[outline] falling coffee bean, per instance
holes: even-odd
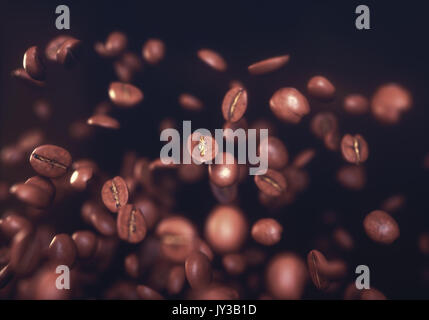
[[[335,88],[333,84],[326,78],[322,76],[313,76],[309,81],[307,85],[307,89],[310,95],[314,97],[323,101],[332,99],[334,97],[336,89]]]
[[[115,213],[118,212],[119,208],[127,204],[129,195],[127,185],[123,178],[117,176],[112,179],[105,182],[103,186],[101,191],[102,199],[104,204],[110,211]]]
[[[203,109],[203,102],[199,99],[193,95],[186,93],[184,93],[179,96],[178,100],[181,107],[185,109],[185,110],[194,111],[199,111]]]
[[[154,65],[157,64],[164,58],[165,54],[165,46],[164,42],[158,39],[148,39],[143,46],[142,51],[143,58],[150,64]]]
[[[23,67],[30,77],[31,77],[36,80],[43,81],[45,78],[45,67],[40,54],[39,50],[37,46],[32,46],[25,52],[23,60]]]
[[[49,246],[49,256],[51,261],[57,265],[65,265],[71,268],[76,260],[77,253],[77,249],[75,243],[72,238],[72,237],[67,234],[57,234],[52,240]]]
[[[260,175],[256,174],[254,179],[257,186],[261,191],[269,196],[274,197],[280,196],[286,189],[287,185],[285,177],[279,172],[272,169],[268,169],[266,173]]]
[[[87,259],[92,257],[95,253],[95,252],[97,245],[97,237],[93,232],[89,231],[75,231],[77,232],[73,233],[72,238],[76,246],[77,252],[78,257],[81,259]]]
[[[378,243],[385,244],[387,245],[392,243],[398,238],[400,234],[400,230],[398,225],[394,218],[387,213],[383,211],[379,210],[375,210],[368,214],[365,218],[363,224],[365,231],[369,238]]]
[[[369,103],[368,99],[364,96],[359,94],[353,94],[349,95],[344,98],[343,107],[345,111],[351,114],[355,115],[359,115],[367,113],[369,109]]]
[[[309,104],[307,100],[297,89],[293,88],[281,88],[274,93],[270,100],[270,107],[274,114],[281,120],[287,122],[296,123],[300,122],[302,117],[306,115],[310,112]]]
[[[342,278],[346,275],[346,265],[341,261],[327,261],[325,257],[321,252],[316,250],[311,250],[307,256],[307,262],[310,275],[313,282],[316,287],[320,290],[324,290],[328,288],[332,280],[336,280]]]
[[[72,161],[70,153],[66,150],[60,147],[53,145],[45,145],[35,148],[30,157],[30,163],[34,170],[39,174],[46,177],[51,178],[56,178],[61,176],[65,174],[69,168]]]
[[[81,55],[82,45],[81,41],[77,39],[73,38],[66,40],[57,51],[56,56],[56,61],[68,68],[74,66],[79,60]]]
[[[118,82],[112,82],[109,87],[108,93],[111,100],[114,104],[120,107],[129,108],[133,107],[140,103],[143,99],[143,92],[138,88],[130,84]]]
[[[232,87],[226,94],[223,101],[222,106],[222,110],[223,116],[225,120],[233,123],[239,121],[243,116],[246,111],[247,107],[247,91],[240,87]]]
[[[264,245],[269,246],[273,245],[279,242],[282,236],[283,228],[276,220],[269,218],[264,218],[255,222],[251,230],[251,234],[254,240],[259,243]]]
[[[146,235],[147,229],[146,223],[143,215],[141,211],[133,205],[125,205],[120,208],[118,212],[117,222],[117,226],[118,234],[119,238],[125,241],[132,243],[137,243],[142,241]]]
[[[200,59],[215,70],[223,72],[227,70],[227,65],[223,57],[214,51],[209,49],[202,49],[198,50],[197,54],[199,58]]]
[[[270,58],[251,64],[248,68],[249,73],[253,75],[259,75],[269,73],[281,68],[282,67],[288,63],[290,59],[290,55],[282,55],[284,56],[279,56]]]
[[[206,255],[200,252],[195,252],[188,257],[185,262],[185,267],[186,277],[189,283],[192,288],[197,289],[202,288],[210,284],[212,277],[212,270],[210,261]]]
[[[367,142],[362,136],[358,134],[354,135],[346,134],[341,141],[341,148],[342,154],[345,160],[351,163],[358,164],[365,162],[368,158],[369,151]]]
[[[87,124],[93,126],[97,126],[110,129],[119,129],[120,127],[120,123],[115,119],[107,115],[103,114],[96,114],[91,117],[87,120]]]

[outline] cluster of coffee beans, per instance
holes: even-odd
[[[94,160],[87,158],[75,159],[65,146],[45,144],[46,138],[42,130],[28,130],[11,144],[1,149],[0,158],[2,165],[19,164],[31,166],[35,175],[24,181],[0,181],[0,202],[16,204],[19,200],[23,205],[23,212],[8,209],[0,213],[0,296],[5,298],[38,299],[104,298],[109,299],[161,299],[165,298],[222,299],[258,298],[263,299],[301,299],[309,285],[326,294],[337,292],[346,299],[385,299],[384,294],[375,288],[358,290],[350,279],[355,267],[342,256],[329,256],[323,250],[323,245],[308,252],[306,259],[289,245],[285,250],[280,244],[288,229],[271,212],[285,210],[309,187],[308,165],[317,159],[316,149],[307,148],[292,157],[283,138],[276,136],[276,125],[299,125],[302,119],[310,115],[311,107],[306,95],[323,103],[338,99],[335,85],[324,76],[317,75],[309,79],[305,93],[293,87],[284,87],[275,91],[266,105],[278,121],[274,123],[263,118],[249,124],[245,118],[247,109],[255,107],[251,102],[252,94],[240,81],[232,81],[218,109],[224,120],[224,128],[268,129],[269,136],[258,142],[259,154],[268,154],[268,169],[263,175],[248,176],[250,164],[242,164],[230,153],[222,152],[213,137],[194,133],[187,142],[187,150],[195,163],[166,165],[159,159],[151,159],[131,151],[124,154],[121,169],[112,175],[102,170]],[[104,42],[97,42],[92,48],[99,57],[110,61],[117,77],[106,89],[110,101],[98,105],[86,121],[72,123],[69,135],[85,140],[97,126],[99,130],[120,130],[121,122],[111,114],[112,107],[120,110],[135,108],[144,103],[143,90],[132,83],[146,63],[155,67],[166,57],[166,45],[160,39],[148,39],[143,45],[140,53],[131,52],[127,35],[121,32],[111,32]],[[337,181],[349,190],[363,190],[367,181],[364,164],[370,156],[371,139],[357,132],[341,132],[337,116],[332,111],[321,111],[311,116],[310,131],[328,149],[344,159],[344,164],[337,172]],[[62,35],[51,40],[44,51],[33,45],[23,55],[23,68],[13,70],[12,75],[35,87],[45,87],[50,63],[72,68],[78,61],[84,43],[70,36]],[[348,94],[342,102],[344,111],[356,117],[371,112],[374,118],[385,124],[396,124],[412,105],[411,93],[399,84],[389,83],[379,87],[370,99],[359,93]],[[398,193],[366,215],[360,226],[371,241],[390,246],[400,235],[400,227],[391,214],[403,206],[405,199]],[[185,213],[176,212],[177,191],[181,186],[199,183],[204,180],[218,204],[208,212],[199,212],[205,223],[198,223]],[[86,227],[70,233],[59,233],[44,218],[47,212],[65,210],[69,199],[80,194],[80,211],[73,212],[73,219],[81,221]],[[290,63],[291,55],[281,55],[250,64],[248,73],[255,77],[277,71]],[[228,63],[220,54],[210,49],[200,49],[193,58],[200,60],[216,72],[228,72]],[[246,197],[254,197],[266,209],[252,222],[240,204],[240,188],[254,187]],[[352,252],[356,241],[346,228],[337,226],[332,236],[336,244],[345,252]],[[192,94],[184,92],[178,98],[179,105],[188,112],[199,112],[205,109],[204,101]],[[34,103],[35,114],[44,119],[51,117],[48,101],[39,100]],[[66,288],[58,286],[58,265],[69,267],[70,284]],[[419,245],[422,253],[429,254],[429,234],[421,234]],[[174,119],[167,118],[158,126],[162,129],[176,127]],[[217,156],[223,157],[223,163],[205,164]],[[326,213],[325,220],[329,222],[336,217]],[[232,136],[224,135],[225,140],[234,140]]]

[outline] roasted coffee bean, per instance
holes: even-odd
[[[279,172],[272,169],[268,169],[265,174],[260,174],[255,175],[254,182],[255,180],[256,185],[259,189],[261,191],[269,196],[274,197],[279,196],[286,191],[287,184],[285,178],[282,173]]]
[[[203,108],[203,102],[198,98],[188,93],[184,93],[179,96],[178,101],[181,107],[186,110],[193,111],[201,111]]]
[[[313,149],[306,149],[302,151],[297,155],[296,155],[291,165],[292,166],[296,168],[303,168],[315,157],[316,153],[317,152]]]
[[[21,201],[31,206],[39,209],[46,208],[52,203],[53,199],[54,191],[54,187],[50,181],[44,180],[48,189],[44,189],[36,184],[28,183],[22,183],[16,184],[11,187],[10,192],[14,195]]]
[[[4,217],[5,218],[0,219],[0,233],[5,237],[8,239],[12,239],[17,233],[24,230],[28,232],[32,230],[32,226],[29,220],[17,214],[13,213],[11,213]]]
[[[316,250],[311,250],[307,256],[307,262],[310,275],[314,285],[320,290],[324,290],[328,288],[331,281],[344,277],[346,274],[346,265],[341,261],[330,261],[328,262],[322,253]]]
[[[16,146],[25,152],[28,152],[35,148],[36,146],[41,145],[45,137],[44,133],[40,130],[39,129],[35,129],[24,132],[19,138]]]
[[[186,218],[179,216],[171,216],[160,221],[156,229],[156,234],[160,241],[162,254],[168,259],[174,262],[184,262],[189,255],[195,250],[198,244],[197,230],[193,224]]]
[[[239,170],[238,166],[237,161],[232,154],[226,152],[218,153],[218,157],[222,160],[220,164],[213,164],[209,165],[209,169],[208,170],[211,183],[212,182],[217,186],[221,188],[227,187],[232,185],[237,182],[238,178]]]
[[[257,242],[264,245],[269,246],[273,245],[279,242],[281,239],[283,228],[276,220],[269,218],[264,218],[255,222],[251,230],[251,234],[253,239]]]
[[[93,232],[89,231],[75,231],[77,232],[73,233],[72,238],[75,244],[77,250],[77,254],[80,259],[87,259],[92,257],[95,253],[97,245],[97,237]]]
[[[398,238],[400,234],[400,230],[398,225],[396,221],[390,215],[383,211],[379,210],[375,210],[368,214],[363,221],[363,225],[366,233],[370,239],[378,243],[385,244],[387,245],[392,243]]]
[[[78,169],[74,171],[70,178],[70,185],[75,189],[81,191],[85,190],[87,186],[88,181],[93,177],[93,168],[88,166],[89,167],[83,167]]]
[[[284,252],[277,255],[269,261],[266,271],[266,285],[269,293],[276,299],[300,299],[303,293],[306,284],[307,276],[306,266],[302,259],[294,254]]]
[[[112,216],[107,212],[100,206],[94,202],[88,201],[82,206],[81,215],[85,222],[91,225],[100,233],[105,236],[112,236],[116,234],[116,223]]]
[[[51,178],[56,178],[61,176],[65,174],[69,168],[71,164],[72,160],[70,153],[66,150],[60,147],[53,145],[42,145],[33,150],[30,156],[30,163],[34,170],[39,174],[46,177]]]
[[[272,111],[276,116],[278,118],[283,121],[292,123],[296,123],[300,122],[303,116],[307,115],[310,111],[309,104],[307,100],[297,89],[293,88],[281,88],[274,93],[270,100],[270,107]]]
[[[337,180],[342,186],[351,190],[357,190],[355,191],[361,190],[365,187],[366,183],[366,173],[365,168],[361,166],[351,165],[345,165],[340,168],[337,172],[336,176]]]
[[[222,107],[222,113],[225,120],[231,122],[236,122],[240,120],[243,116],[247,109],[247,91],[240,87],[232,87],[226,94],[223,100]]]
[[[313,76],[309,81],[307,85],[307,89],[309,94],[314,97],[321,100],[329,100],[333,98],[336,90],[333,84],[326,78],[322,76]]]
[[[355,115],[359,115],[367,113],[369,110],[369,103],[368,99],[364,96],[359,94],[350,94],[344,98],[343,105],[344,110],[349,113]]]
[[[129,195],[127,185],[123,178],[117,176],[112,179],[105,182],[103,186],[101,191],[102,199],[104,204],[110,211],[115,213],[118,212],[119,208],[127,204]]]
[[[146,286],[142,285],[138,285],[137,288],[137,293],[140,299],[145,300],[162,300],[164,299],[161,294],[160,294],[154,290]]]
[[[71,290],[59,289],[57,285],[59,275],[56,271],[56,266],[50,266],[41,270],[37,276],[33,281],[34,291],[34,295],[33,299],[40,300],[66,300],[71,298]]]
[[[191,155],[192,160],[195,164],[199,164],[211,161],[217,156],[219,147],[215,139],[210,135],[203,135],[197,131],[188,137],[187,144],[187,151],[189,155]]]
[[[391,214],[392,214],[400,210],[405,206],[406,202],[406,197],[402,194],[396,194],[391,196],[384,200],[380,207],[382,211],[385,211]]]
[[[209,49],[202,49],[198,50],[197,55],[202,61],[214,69],[218,71],[224,72],[227,68],[227,64],[223,57],[214,51]]]
[[[185,280],[185,269],[182,265],[178,266],[172,267],[169,273],[168,277],[167,286],[167,290],[170,295],[175,295],[179,294],[182,290],[184,286]]]
[[[279,56],[270,58],[254,63],[247,67],[250,74],[257,75],[269,73],[279,69],[288,63],[290,59],[290,55],[282,55],[284,56]]]
[[[230,142],[235,143],[235,141],[242,141],[243,139],[247,139],[247,135],[248,125],[247,121],[244,117],[239,120],[240,121],[234,122],[225,122],[224,126],[223,127],[223,135],[227,142]],[[240,142],[238,143],[242,143],[244,142]],[[238,130],[237,132],[235,131]]]
[[[51,261],[56,265],[65,265],[71,268],[76,260],[77,252],[77,248],[71,236],[64,234],[57,234],[52,240],[49,247],[49,256]]]
[[[66,40],[57,51],[56,56],[56,61],[68,68],[74,66],[79,60],[81,55],[82,45],[81,41],[77,39],[73,38]]]
[[[268,157],[268,167],[272,169],[279,170],[284,168],[288,164],[289,155],[285,145],[281,140],[272,136],[270,136],[260,142],[259,147],[259,155],[262,156],[266,154]]]
[[[358,164],[365,162],[368,158],[369,150],[368,145],[366,141],[362,136],[358,134],[354,135],[346,134],[341,141],[341,151],[343,156],[345,160],[351,163]]]
[[[94,47],[95,51],[102,57],[116,57],[125,51],[128,45],[128,40],[127,36],[123,33],[118,31],[114,31],[109,34],[104,44],[100,42],[97,42]]]
[[[333,151],[337,151],[339,149],[340,145],[340,139],[341,139],[339,134],[338,131],[331,131],[326,134],[323,139],[325,147],[329,150]]]
[[[117,226],[118,234],[119,238],[125,241],[132,243],[137,243],[143,240],[146,235],[147,229],[146,223],[143,215],[141,211],[133,205],[124,205],[119,208],[117,220]]]
[[[107,115],[103,114],[96,114],[91,117],[87,120],[87,124],[93,126],[97,126],[110,129],[119,129],[120,127],[120,123],[115,119]]]
[[[186,259],[185,263],[185,267],[186,277],[191,287],[195,289],[205,288],[204,287],[210,284],[212,277],[212,269],[210,261],[206,255],[200,252],[195,252]]]
[[[384,123],[391,124],[397,123],[400,119],[402,113],[410,109],[413,103],[411,95],[409,91],[400,85],[394,83],[390,83],[382,86],[377,89],[373,96],[371,100],[371,111],[375,118],[380,121]]]
[[[232,206],[223,205],[215,207],[206,219],[205,228],[205,235],[208,242],[214,250],[220,253],[227,253],[236,251],[240,249],[247,237],[248,231],[248,223],[242,211],[236,207]]]
[[[125,257],[124,264],[124,268],[126,272],[130,277],[134,278],[138,278],[140,273],[139,267],[140,267],[139,263],[139,259],[137,255],[138,254],[132,253]]]
[[[319,112],[311,121],[310,127],[312,132],[314,133],[317,138],[323,139],[328,133],[335,132],[338,130],[338,121],[336,115],[331,112]]]
[[[25,52],[23,60],[23,67],[30,77],[31,77],[36,80],[43,81],[45,78],[45,67],[41,57],[40,52],[37,46],[32,46]]]
[[[231,275],[239,275],[243,273],[245,271],[246,267],[246,258],[244,255],[240,254],[227,254],[223,256],[222,261],[223,266],[227,273]]]
[[[48,44],[45,49],[45,55],[48,61],[55,62],[57,61],[57,52],[62,45],[68,40],[72,39],[72,37],[65,35],[60,35],[51,40]]]
[[[34,79],[26,72],[24,68],[19,68],[12,71],[11,74],[14,77],[21,80],[26,83],[37,87],[45,87],[46,83],[43,81],[38,80]]]
[[[148,230],[153,229],[156,224],[157,223],[160,216],[160,213],[158,207],[154,201],[147,197],[140,197],[136,199],[135,198],[134,203],[135,207],[139,210],[140,210],[144,217]]]
[[[9,265],[6,265],[0,269],[0,289],[2,289],[9,284],[11,280],[12,280],[14,275]]]
[[[11,247],[10,266],[12,271],[16,274],[20,276],[28,275],[36,269],[39,263],[41,256],[41,251],[40,244],[35,238],[35,231],[22,230],[15,235],[13,239]]]
[[[143,68],[143,64],[141,58],[136,54],[132,52],[126,52],[122,54],[119,60],[115,61],[114,67],[116,74],[121,82],[128,82],[132,81],[136,73],[140,72]]]
[[[288,183],[287,187],[287,191],[291,191],[295,193],[299,193],[305,191],[307,188],[309,184],[309,177],[307,172],[301,169],[295,167],[289,166],[282,171],[282,172],[285,178]]]
[[[118,82],[112,82],[109,87],[108,93],[111,100],[116,106],[126,108],[130,108],[135,106],[142,102],[144,96],[142,91],[138,88],[130,84]]]
[[[142,51],[142,55],[145,60],[150,64],[154,65],[157,64],[164,58],[165,54],[165,45],[163,41],[159,39],[148,39],[143,46]]]
[[[337,244],[338,246],[347,251],[353,250],[354,246],[354,241],[352,237],[348,231],[341,227],[339,227],[334,230],[333,234],[333,238]]]

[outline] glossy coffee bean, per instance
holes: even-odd
[[[195,132],[189,136],[187,142],[187,151],[191,156],[192,160],[195,164],[199,164],[207,162],[213,160],[217,156],[219,147],[214,137],[207,135],[203,135],[199,132]]]
[[[218,154],[222,162],[221,164],[213,164],[209,165],[209,169],[208,169],[210,181],[220,188],[227,187],[232,185],[237,182],[238,178],[239,170],[238,166],[237,161],[232,154],[225,152]]]
[[[146,235],[147,229],[146,223],[143,215],[141,211],[134,205],[129,204],[120,207],[118,213],[117,222],[117,226],[118,234],[119,238],[125,241],[132,243],[137,243],[143,240]]]
[[[157,205],[154,201],[147,197],[139,197],[134,200],[134,204],[136,208],[142,212],[148,230],[153,229],[160,217],[160,211]]]
[[[60,147],[53,145],[43,145],[38,147],[31,153],[30,158],[30,163],[34,170],[39,174],[46,177],[51,178],[56,178],[61,176],[65,174],[68,170],[71,164],[72,160],[70,153],[66,150]]]
[[[39,209],[45,208],[49,207],[52,202],[53,198],[53,194],[45,190],[34,184],[28,183],[20,183],[12,186],[10,192],[18,199],[26,204]]]
[[[349,251],[353,249],[354,247],[354,240],[350,233],[342,227],[339,227],[334,230],[333,234],[333,238],[337,245],[344,250]]]
[[[335,153],[338,149],[339,151],[341,139],[340,135],[338,131],[333,131],[329,132],[324,136],[323,141],[325,146],[328,150],[335,151]]]
[[[87,259],[92,257],[95,253],[97,245],[97,237],[93,232],[89,231],[75,231],[77,232],[73,233],[72,238],[75,244],[77,252],[77,256],[81,259]]]
[[[336,90],[333,84],[326,78],[322,76],[313,76],[309,81],[307,85],[307,89],[309,94],[314,97],[321,100],[329,100],[333,98]]]
[[[309,104],[307,100],[297,89],[293,88],[281,88],[274,93],[270,100],[270,107],[272,111],[276,116],[278,118],[283,121],[292,123],[296,123],[300,122],[303,116],[307,115],[310,111]]]
[[[349,165],[345,165],[340,168],[337,172],[336,177],[338,182],[344,187],[351,190],[361,190],[365,187],[366,183],[366,172],[364,166]]]
[[[97,114],[92,116],[87,120],[87,124],[91,126],[96,126],[105,128],[110,129],[118,129],[120,128],[120,124],[116,119],[104,114]]]
[[[77,254],[77,248],[71,236],[64,234],[58,234],[53,238],[51,243],[49,247],[49,255],[50,259],[54,264],[59,265],[65,265],[71,268],[76,260]]]
[[[242,274],[245,270],[247,261],[245,256],[241,254],[236,254],[230,253],[232,254],[227,254],[223,256],[222,260],[222,264],[226,272],[231,275],[238,275]]]
[[[369,101],[365,96],[358,94],[350,94],[344,98],[343,105],[344,110],[349,113],[355,115],[359,115],[367,113],[369,110]]]
[[[337,118],[334,113],[327,111],[329,112],[320,112],[312,118],[310,126],[311,131],[313,132],[315,136],[321,139],[323,139],[328,133],[332,132],[336,132],[338,129],[338,122]]]
[[[140,273],[139,267],[140,268],[138,255],[134,253],[131,253],[125,257],[124,264],[124,268],[126,272],[130,277],[134,278],[138,278]]]
[[[197,55],[201,60],[209,66],[218,71],[224,72],[227,68],[227,64],[225,61],[222,56],[221,56],[216,52],[212,50],[208,49],[202,49],[198,50]]]
[[[283,228],[275,219],[268,218],[264,218],[255,222],[251,230],[251,234],[253,239],[257,242],[264,245],[269,246],[273,245],[279,242],[281,239]]]
[[[273,136],[269,136],[269,137],[261,141],[259,145],[259,155],[262,156],[266,154],[268,157],[268,167],[272,169],[279,170],[284,168],[288,164],[289,155],[285,145],[281,140]]]
[[[32,230],[32,226],[29,220],[26,218],[14,213],[10,214],[9,214],[1,219],[0,220],[0,234],[4,236],[7,239],[12,239],[17,233],[21,231],[25,231],[29,232]]]
[[[46,59],[52,62],[56,62],[58,49],[68,40],[72,39],[72,37],[65,35],[61,35],[52,39],[48,44],[45,49],[45,53]]]
[[[172,267],[169,273],[168,277],[167,286],[167,290],[170,295],[175,295],[179,294],[182,290],[184,286],[185,280],[185,269],[182,265],[178,266]]]
[[[368,145],[366,141],[362,136],[358,134],[354,135],[346,134],[341,141],[341,151],[343,156],[345,160],[351,163],[358,164],[365,162],[368,158],[369,150]]]
[[[232,87],[226,94],[223,100],[222,107],[222,113],[225,120],[231,122],[236,122],[240,120],[243,116],[247,109],[247,91],[240,87]]]
[[[205,227],[205,233],[206,239],[212,248],[219,253],[227,253],[237,251],[243,245],[248,233],[248,223],[242,211],[236,207],[233,206],[221,205],[212,210],[206,220]]]
[[[130,84],[118,82],[112,82],[109,87],[108,93],[111,101],[118,107],[129,108],[133,107],[139,104],[143,99],[143,92],[138,88]]]
[[[119,208],[127,204],[129,196],[127,185],[123,178],[117,176],[112,179],[105,182],[102,188],[101,193],[102,199],[104,204],[110,211],[114,213],[118,212]]]
[[[394,218],[385,212],[380,210],[375,210],[368,214],[363,221],[363,225],[366,233],[370,239],[378,243],[385,244],[390,244],[394,242],[398,238],[400,234],[400,230],[398,225]]]
[[[116,223],[112,216],[103,208],[98,204],[91,201],[86,201],[82,207],[81,211],[81,215],[84,221],[89,224],[93,226],[99,233],[105,236],[112,236],[116,234]]]
[[[269,73],[279,69],[288,63],[290,59],[290,55],[282,55],[284,56],[279,56],[270,58],[251,64],[248,68],[249,73],[253,75],[257,75]]]
[[[35,238],[35,234],[33,231],[23,230],[15,235],[13,239],[11,247],[10,264],[11,270],[15,273],[20,276],[28,275],[36,269],[39,263],[41,256],[41,251],[40,244]]]
[[[184,93],[179,96],[178,100],[179,104],[183,109],[191,111],[199,111],[203,109],[203,103],[200,99],[195,96],[188,93]]]
[[[316,153],[317,152],[313,149],[305,149],[295,156],[295,157],[291,165],[292,166],[296,168],[300,168],[301,169],[308,165],[313,159],[315,157]]]
[[[68,68],[74,66],[80,59],[82,47],[82,44],[80,40],[73,38],[66,40],[57,51],[56,56],[56,61],[61,64]]]
[[[268,169],[266,173],[259,175],[255,175],[254,182],[255,180],[256,185],[259,189],[262,192],[269,196],[274,197],[280,196],[282,193],[286,191],[287,184],[284,175],[281,173],[272,169]]]
[[[56,271],[56,266],[49,266],[40,270],[37,276],[33,281],[34,291],[34,295],[33,299],[38,300],[66,300],[71,298],[72,290],[58,289],[57,284],[57,280],[59,275]]]
[[[286,253],[279,253],[269,261],[266,271],[266,286],[270,294],[276,299],[301,299],[306,283],[307,277],[307,270],[304,261],[299,257],[294,254],[284,252]]]
[[[14,275],[12,269],[11,271],[11,267],[8,265],[6,265],[0,268],[0,289],[2,289],[8,285],[11,281],[12,280]]]
[[[154,65],[157,64],[164,58],[165,54],[165,45],[163,41],[159,39],[148,39],[143,46],[142,51],[142,55],[145,60],[146,61],[150,64]]]
[[[161,251],[164,257],[175,262],[184,262],[189,255],[195,250],[198,244],[197,230],[189,219],[179,216],[171,216],[160,221],[155,232],[161,243]]]
[[[379,87],[372,97],[371,102],[371,111],[375,118],[383,123],[392,124],[396,123],[400,120],[402,113],[410,109],[413,103],[411,95],[409,91],[400,85],[394,83],[390,83]]]
[[[164,299],[161,294],[147,286],[143,285],[138,285],[137,288],[137,293],[140,299],[145,300],[162,300]]]
[[[307,256],[307,263],[310,275],[314,285],[320,290],[324,290],[328,288],[332,280],[340,279],[346,275],[346,265],[341,261],[327,261],[325,257],[321,252],[316,250],[311,250]]]
[[[11,76],[29,85],[37,87],[45,87],[46,83],[43,81],[38,80],[34,79],[26,72],[24,68],[19,68],[17,69],[16,69],[11,72]]]
[[[206,255],[200,252],[195,252],[186,259],[185,264],[185,269],[186,277],[191,287],[197,289],[202,288],[210,284],[212,277],[212,269],[210,261]]]
[[[46,73],[44,64],[41,57],[40,52],[37,46],[33,46],[26,50],[26,51],[24,55],[23,62],[23,67],[30,77],[31,77],[36,80],[40,80],[41,81],[45,79],[45,73]]]
[[[87,186],[88,182],[93,176],[93,169],[90,167],[83,167],[74,171],[70,178],[70,185],[75,189],[81,191],[85,190]]]
[[[127,48],[128,42],[127,36],[123,33],[118,31],[114,31],[109,34],[107,38],[104,46],[106,51],[108,52],[109,56],[117,56],[119,55]]]

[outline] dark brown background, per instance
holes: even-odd
[[[335,171],[344,162],[339,155],[327,151],[309,132],[309,116],[298,126],[279,124],[280,134],[292,155],[304,148],[315,146],[319,152],[316,160],[310,165],[311,187],[294,205],[281,211],[278,216],[284,225],[285,237],[272,251],[291,250],[304,255],[314,246],[314,235],[322,236],[329,233],[329,229],[321,224],[320,213],[333,209],[340,215],[342,224],[351,231],[357,242],[356,252],[346,258],[352,269],[359,264],[368,264],[371,270],[371,284],[382,291],[390,298],[429,298],[428,283],[422,280],[422,271],[429,268],[428,260],[419,255],[416,245],[418,234],[428,228],[428,172],[422,169],[422,158],[428,150],[427,65],[427,22],[425,9],[418,1],[396,4],[389,1],[366,2],[371,8],[371,31],[357,31],[354,26],[354,8],[362,2],[347,1],[329,2],[280,1],[274,4],[241,2],[234,5],[202,0],[201,4],[133,2],[120,0],[112,2],[76,2],[2,1],[0,12],[0,146],[11,144],[24,129],[41,127],[49,134],[48,142],[64,146],[72,152],[74,158],[94,156],[101,166],[112,174],[117,173],[123,150],[136,149],[141,156],[157,157],[161,146],[157,129],[159,121],[168,115],[178,120],[193,120],[193,127],[220,128],[223,124],[219,105],[231,79],[241,79],[249,90],[248,121],[264,116],[275,121],[268,107],[268,100],[275,90],[284,86],[293,86],[304,91],[307,80],[314,74],[324,74],[337,86],[338,99],[327,105],[310,100],[313,114],[320,109],[333,110],[339,115],[341,132],[362,133],[367,139],[372,150],[367,164],[368,184],[363,192],[351,192],[341,189],[334,180]],[[110,31],[120,29],[130,35],[131,48],[140,53],[142,43],[149,37],[161,37],[167,44],[167,56],[158,68],[146,66],[144,72],[135,82],[145,93],[144,103],[137,109],[115,114],[124,125],[120,133],[98,132],[96,138],[84,143],[76,143],[67,136],[67,128],[71,121],[88,117],[97,103],[107,98],[107,85],[115,77],[110,63],[96,57],[90,49],[80,66],[70,71],[50,70],[48,87],[43,91],[28,88],[10,78],[10,71],[21,66],[23,53],[31,45],[44,46],[53,36],[63,33],[55,29],[55,6],[68,3],[71,11],[71,30],[65,32],[83,40],[90,48],[96,40],[103,40]],[[382,126],[369,116],[353,117],[342,112],[341,101],[345,94],[355,92],[371,95],[379,84],[395,80],[411,90],[415,100],[414,108],[395,126]],[[408,196],[408,206],[395,216],[401,227],[401,237],[394,245],[384,248],[369,241],[362,231],[362,220],[366,213],[377,208],[386,197],[399,191]],[[201,226],[214,201],[206,182],[185,188],[180,192],[178,210],[194,218]],[[275,73],[254,78],[248,76],[246,68],[252,62],[283,53],[291,53],[290,65]],[[223,54],[229,65],[228,73],[220,74],[207,68],[196,57],[196,50],[202,47],[213,48]],[[203,99],[207,107],[205,112],[198,116],[181,111],[177,103],[177,96],[184,90],[195,93]],[[250,183],[242,189],[242,204],[251,221],[269,214],[255,202],[256,188]],[[32,101],[39,96],[49,99],[53,106],[53,118],[47,123],[38,120],[31,111]],[[0,178],[14,183],[32,174],[28,165],[23,168],[0,168]],[[59,231],[69,231],[80,223],[75,217],[59,212],[56,218]],[[326,298],[309,286],[305,298]]]

